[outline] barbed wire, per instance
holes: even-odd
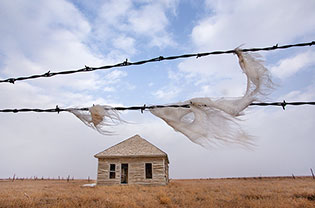
[[[96,67],[85,66],[84,68],[73,70],[54,72],[49,71],[43,74],[38,74],[29,76],[25,76],[0,80],[0,83],[8,82],[13,84],[17,81],[20,81],[30,79],[34,79],[44,77],[52,77],[58,75],[63,75],[76,73],[83,72],[89,72],[93,71],[113,68],[124,67],[134,65],[140,65],[152,62],[158,62],[168,60],[172,60],[186,58],[194,57],[198,58],[206,56],[213,55],[226,54],[235,53],[235,49],[231,49],[233,50],[217,51],[198,53],[187,54],[165,57],[161,56],[154,58],[139,61],[135,62],[129,62],[128,59],[121,63]],[[278,44],[270,47],[256,48],[238,49],[239,51],[246,52],[268,51],[272,50],[292,48],[293,47],[298,47],[311,46],[315,45],[315,41],[310,41],[312,42],[308,42],[293,44],[279,46]]]
[[[29,108],[11,109],[0,109],[0,112],[4,113],[8,113],[10,112],[14,113],[23,112],[55,112],[59,113],[61,112],[82,111],[89,111],[89,107],[77,108],[59,108],[57,104],[56,108],[42,109]],[[104,107],[105,110],[115,110],[119,111],[132,110],[140,110],[142,113],[144,110],[148,110],[156,108],[169,108],[167,107],[176,108],[190,108],[190,104],[185,104],[179,105],[173,104],[175,105],[155,105],[145,106],[147,105],[140,106],[120,107]],[[310,101],[304,102],[286,102],[285,100],[281,102],[259,102],[251,103],[250,106],[281,106],[285,111],[285,107],[288,105],[298,106],[303,105],[315,105],[315,102],[308,102]],[[202,107],[206,107],[208,106],[204,106]]]

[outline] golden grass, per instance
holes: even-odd
[[[68,182],[64,180],[24,180],[8,181],[0,180],[0,208],[5,207],[93,207],[198,207],[284,207],[315,207],[315,180],[309,177],[301,177],[296,179],[288,178],[234,179],[189,180],[173,180],[166,186],[143,186],[133,185],[115,186],[81,187],[81,185],[87,183],[87,180],[76,180]]]

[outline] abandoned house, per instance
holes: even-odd
[[[168,166],[169,162],[167,154],[138,135],[136,135],[119,143],[95,155],[98,160],[97,185],[131,184],[152,185],[166,185],[169,180]]]

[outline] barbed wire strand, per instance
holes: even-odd
[[[213,55],[226,54],[235,53],[235,49],[231,50],[221,51],[216,51],[200,53],[185,54],[181,55],[171,56],[165,57],[161,56],[154,58],[144,60],[135,62],[128,62],[128,59],[121,63],[111,65],[107,65],[98,67],[92,67],[86,66],[83,68],[75,70],[62,71],[58,72],[53,72],[49,71],[43,74],[40,74],[28,76],[13,78],[9,78],[1,80],[0,79],[0,83],[8,82],[13,84],[17,81],[20,81],[30,79],[34,79],[44,77],[52,77],[58,75],[63,75],[76,73],[83,72],[87,72],[106,69],[122,67],[134,65],[140,65],[145,64],[151,62],[158,62],[168,60],[172,60],[186,58],[194,57],[198,58],[206,56]],[[246,52],[268,51],[272,50],[292,48],[293,47],[298,47],[311,46],[315,45],[315,41],[310,41],[312,42],[308,42],[293,44],[279,46],[278,44],[270,47],[256,48],[239,49],[239,51]]]
[[[13,112],[11,113],[26,112],[58,112],[56,113],[65,112],[70,112],[75,110],[82,111],[88,111],[89,109],[88,107],[78,108],[59,108],[57,104],[56,108],[44,109],[25,108],[17,109],[0,109],[0,112],[6,113]],[[119,111],[132,110],[141,110],[142,113],[144,110],[148,110],[156,108],[165,108],[169,107],[174,108],[190,108],[190,104],[184,104],[182,105],[157,105],[145,106],[147,105],[140,106],[120,107],[108,107],[103,109],[108,110],[115,110]],[[298,106],[303,105],[315,105],[315,102],[286,102],[285,100],[281,102],[269,102],[251,103],[250,106],[281,106],[285,111],[285,107],[288,105]]]

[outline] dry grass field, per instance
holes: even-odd
[[[0,180],[0,208],[17,207],[123,207],[234,207],[308,207],[306,208],[315,207],[315,180],[309,177],[285,178],[259,178],[194,180],[173,180],[166,186],[138,186],[134,185],[122,186],[82,187],[81,185],[86,184],[88,180],[70,180],[70,182],[63,180],[15,180],[14,182],[7,180]]]

